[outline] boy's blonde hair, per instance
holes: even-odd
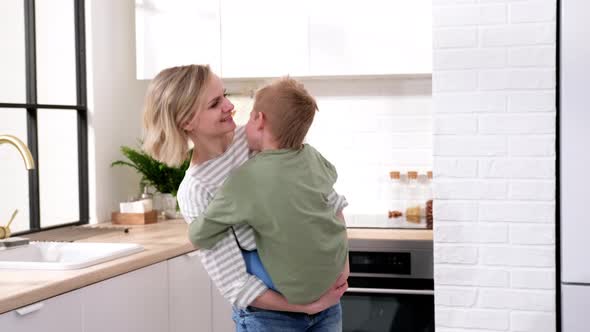
[[[202,95],[205,87],[209,82],[211,74],[209,66],[205,65],[189,65],[169,68],[161,71],[150,83],[146,94],[143,118],[144,129],[143,150],[157,160],[171,166],[179,166],[187,158],[189,147],[189,138],[182,126],[193,118],[203,107]]]
[[[284,77],[271,83],[257,91],[253,110],[256,112],[263,112],[268,121],[270,131],[281,149],[296,149],[301,148],[304,139],[313,121],[315,113],[318,109],[315,99],[311,96],[300,82],[288,77]]]

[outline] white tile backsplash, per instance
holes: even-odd
[[[389,172],[393,170],[407,171],[414,170],[424,173],[432,168],[432,117],[431,112],[430,79],[399,79],[391,78],[391,80],[349,80],[350,85],[360,86],[358,93],[345,96],[339,95],[337,91],[327,91],[321,83],[330,84],[326,82],[316,82],[308,88],[317,98],[319,110],[307,138],[322,154],[336,166],[339,176],[336,189],[347,197],[350,205],[344,210],[348,226],[371,227],[408,227],[407,223],[398,223],[387,218],[391,200]],[[369,95],[363,92],[371,91],[371,87],[382,92],[378,95]],[[390,91],[382,88],[389,85]]]
[[[415,225],[402,222],[397,222],[387,217],[391,199],[389,172],[393,170],[405,171],[414,170],[424,173],[432,168],[432,130],[433,124],[431,106],[432,83],[429,76],[401,77],[384,77],[315,79],[301,79],[310,93],[316,98],[319,109],[306,139],[311,144],[336,166],[339,175],[336,190],[347,197],[349,205],[344,211],[348,226],[363,227],[415,227]],[[237,109],[236,123],[245,123],[252,106],[252,98],[239,96],[230,98]],[[260,81],[228,81],[225,86],[231,92],[242,93],[265,83]]]

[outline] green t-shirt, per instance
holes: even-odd
[[[319,298],[335,281],[343,270],[348,250],[346,227],[336,218],[334,209],[328,203],[327,197],[332,191],[337,178],[336,169],[316,150],[306,143],[301,150],[286,149],[263,151],[245,163],[230,176],[219,190],[205,212],[190,225],[189,236],[194,245],[208,249],[225,236],[230,226],[245,223],[253,228],[259,255],[277,290],[283,294],[290,303],[299,304],[309,303]]]

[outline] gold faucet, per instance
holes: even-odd
[[[24,161],[26,169],[30,170],[35,168],[34,161],[30,151],[27,147],[21,140],[14,136],[10,135],[0,135],[0,145],[4,143],[8,143],[16,147]]]
[[[24,161],[26,169],[30,170],[35,168],[35,164],[32,156],[30,151],[27,147],[21,140],[14,136],[10,135],[0,135],[0,145],[4,143],[8,143],[16,147]],[[0,227],[0,239],[8,238],[10,235],[10,231],[9,226],[15,216],[17,211],[16,210],[12,217],[7,226],[3,227]]]

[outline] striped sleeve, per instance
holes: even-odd
[[[239,308],[245,308],[258,297],[267,290],[267,286],[260,280],[256,277],[247,273],[243,258],[232,233],[228,229],[228,234],[210,249],[200,249],[198,253],[204,267],[215,285],[223,296],[233,305]]]
[[[180,210],[186,222],[190,224],[195,219],[205,210],[208,205],[211,198],[211,195],[207,189],[196,179],[186,174],[177,192],[177,199]]]
[[[333,191],[328,195],[327,200],[328,200],[328,204],[334,208],[335,213],[336,213],[343,210],[348,204],[347,200],[346,200],[345,196],[341,195],[339,195],[335,190],[331,190]]]
[[[239,242],[242,249],[249,250],[256,250],[257,248],[255,240],[253,228],[250,226],[245,224],[235,225],[234,229]]]
[[[256,277],[247,273],[245,263],[239,247],[230,228],[225,236],[210,249],[199,249],[198,254],[205,269],[223,297],[236,307],[243,308],[247,306],[268,289],[266,285]],[[189,223],[195,220],[206,208],[212,197],[205,187],[187,175],[187,177],[179,189],[178,194],[179,207],[185,219]]]

